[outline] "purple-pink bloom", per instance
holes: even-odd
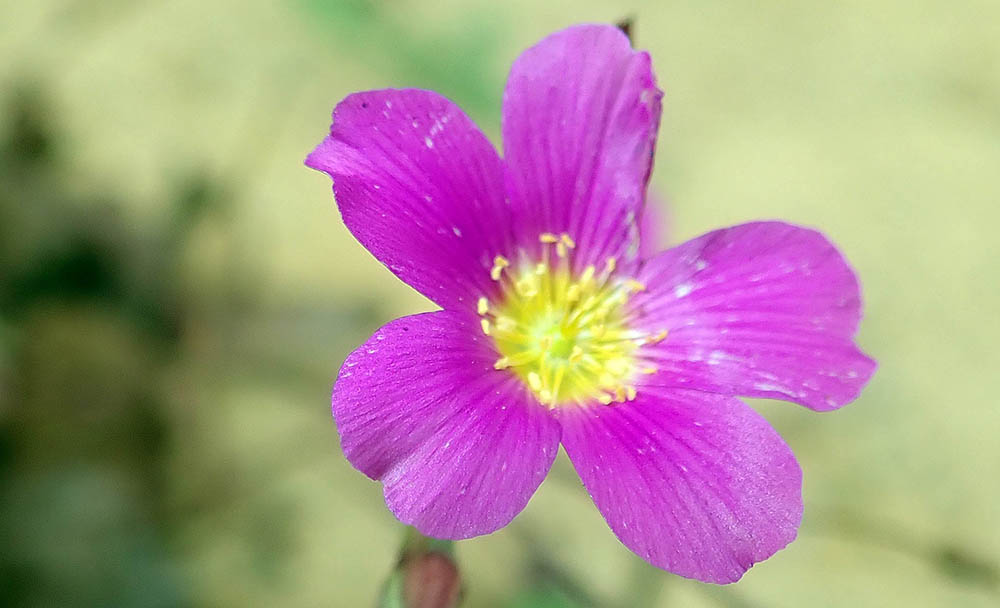
[[[816,410],[833,410],[857,398],[876,366],[853,342],[862,310],[857,279],[839,251],[818,231],[778,222],[756,222],[718,230],[648,258],[639,227],[657,134],[661,99],[647,53],[634,51],[621,31],[611,26],[581,25],[552,34],[522,54],[512,67],[503,100],[503,160],[473,122],[456,105],[436,93],[420,90],[383,90],[351,94],[335,108],[330,134],[306,160],[308,166],[329,173],[344,222],[359,241],[396,275],[444,309],[389,322],[346,359],[333,390],[332,407],[345,454],[354,467],[383,483],[387,505],[400,520],[433,537],[459,539],[490,533],[506,525],[522,510],[553,464],[561,441],[590,495],[618,538],[644,560],[680,575],[717,583],[737,581],[749,567],[787,545],[796,535],[802,514],[801,471],[790,449],[766,421],[736,396],[786,399]]]

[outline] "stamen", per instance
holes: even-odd
[[[496,328],[500,331],[509,332],[513,332],[517,327],[517,322],[513,319],[509,317],[505,316],[501,316],[496,318]]]
[[[533,391],[539,392],[542,388],[542,384],[541,379],[538,373],[531,371],[528,375],[528,379],[529,385]]]
[[[567,290],[566,296],[568,301],[572,303],[578,300],[580,296],[581,289],[578,283],[573,283]]]
[[[618,359],[611,359],[604,365],[611,373],[620,376],[625,374],[629,366],[629,361],[620,358]]]
[[[521,366],[538,361],[542,354],[535,351],[523,351],[508,358],[508,363],[510,367],[516,367]]]
[[[502,255],[495,256],[493,266],[490,272],[491,279],[495,281],[499,281],[502,270],[510,266],[510,261]]]
[[[515,289],[520,295],[529,298],[534,297],[538,292],[538,287],[535,275],[529,274],[524,276],[515,283]]]
[[[650,345],[657,344],[663,341],[668,336],[668,330],[662,330],[654,336],[645,339],[644,343]]]
[[[630,326],[631,314],[625,306],[631,296],[647,288],[634,278],[615,276],[618,259],[609,256],[599,268],[589,264],[578,274],[573,274],[571,257],[577,247],[570,234],[545,232],[539,235],[540,249],[538,259],[527,259],[522,251],[514,262],[500,254],[494,257],[490,278],[500,282],[500,296],[494,299],[484,296],[477,299],[476,308],[484,334],[491,337],[499,355],[492,366],[497,370],[508,370],[524,381],[542,404],[550,408],[596,402],[604,404],[623,403],[634,400],[638,392],[632,380],[639,374],[655,373],[655,366],[641,367],[643,347],[666,339],[666,329],[654,335]],[[559,259],[553,263],[551,248]]]
[[[627,279],[625,282],[626,287],[631,291],[638,293],[646,290],[646,286],[642,283],[634,279]]]

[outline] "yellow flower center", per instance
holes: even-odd
[[[590,265],[575,277],[568,262],[576,243],[566,234],[543,233],[539,238],[543,244],[541,260],[523,260],[515,266],[504,256],[496,256],[490,275],[502,288],[498,303],[483,297],[476,303],[483,333],[492,337],[501,356],[493,366],[498,370],[511,370],[523,380],[543,404],[553,407],[560,404],[598,402],[606,404],[636,399],[637,390],[634,381],[638,374],[656,372],[654,367],[643,364],[639,347],[661,341],[666,337],[666,330],[653,334],[632,329],[626,305],[630,296],[646,288],[640,282],[615,275],[616,259],[609,258],[602,270]]]

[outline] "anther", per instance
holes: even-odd
[[[668,336],[668,331],[664,329],[654,336],[645,339],[644,343],[650,345],[657,344],[663,341]]]
[[[484,334],[488,336],[491,334],[490,320],[483,318],[485,319],[481,319],[481,328]]]
[[[495,281],[499,281],[503,269],[510,266],[510,261],[502,255],[495,256],[493,265],[490,272],[491,279]]]
[[[567,302],[571,303],[575,302],[579,299],[581,290],[579,284],[574,283],[569,286],[567,290],[566,295]]]
[[[542,384],[541,379],[538,373],[534,372],[530,372],[528,376],[528,381],[529,385],[533,391],[538,392],[542,390]]]
[[[535,275],[528,274],[524,276],[515,283],[515,288],[518,294],[524,297],[530,298],[538,294],[538,288]]]
[[[641,292],[646,290],[646,286],[642,283],[634,279],[627,279],[625,282],[626,287],[630,290],[637,293]]]
[[[625,402],[626,398],[626,394],[625,387],[620,385],[615,388],[615,401],[621,403]]]
[[[558,242],[560,239],[555,234],[551,233],[542,233],[539,237],[539,241],[543,243],[550,244]]]
[[[616,375],[621,376],[627,372],[629,366],[627,361],[618,357],[617,359],[611,359],[605,364],[608,371]]]
[[[494,369],[501,370],[510,367],[509,358],[507,357],[502,357],[495,361],[493,365]]]
[[[487,313],[489,309],[489,303],[487,297],[479,297],[477,304],[477,312],[479,315],[483,315]]]
[[[568,234],[564,233],[560,235],[560,242],[566,246],[567,248],[571,249],[575,248],[576,244],[574,240],[568,235]]]
[[[634,401],[637,396],[637,391],[635,387],[631,385],[625,386],[627,401]]]
[[[501,331],[507,332],[511,332],[517,328],[517,324],[516,320],[506,316],[501,316],[496,319],[496,328]]]
[[[613,273],[616,268],[617,263],[615,257],[609,257],[606,261],[606,269],[608,273]]]

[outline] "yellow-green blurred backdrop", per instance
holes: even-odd
[[[862,277],[867,310],[859,341],[881,364],[863,397],[841,411],[820,415],[786,403],[754,402],[790,442],[804,468],[806,513],[799,540],[728,588],[703,585],[648,568],[614,539],[563,457],[523,514],[508,529],[458,545],[469,607],[635,606],[639,607],[996,606],[1000,601],[1000,412],[997,400],[1000,334],[1000,4],[994,0],[675,2],[324,0],[104,0],[1,1],[0,9],[0,604],[23,606],[367,606],[393,564],[402,529],[383,505],[380,487],[352,469],[340,454],[328,396],[342,358],[384,322],[431,306],[373,260],[340,223],[326,177],[305,169],[301,160],[326,132],[332,106],[352,90],[408,86],[436,89],[460,103],[498,144],[500,101],[507,68],[519,51],[553,30],[575,22],[636,18],[635,45],[649,49],[666,96],[653,187],[668,208],[673,243],[726,224],[777,217],[822,228],[841,247]]]

